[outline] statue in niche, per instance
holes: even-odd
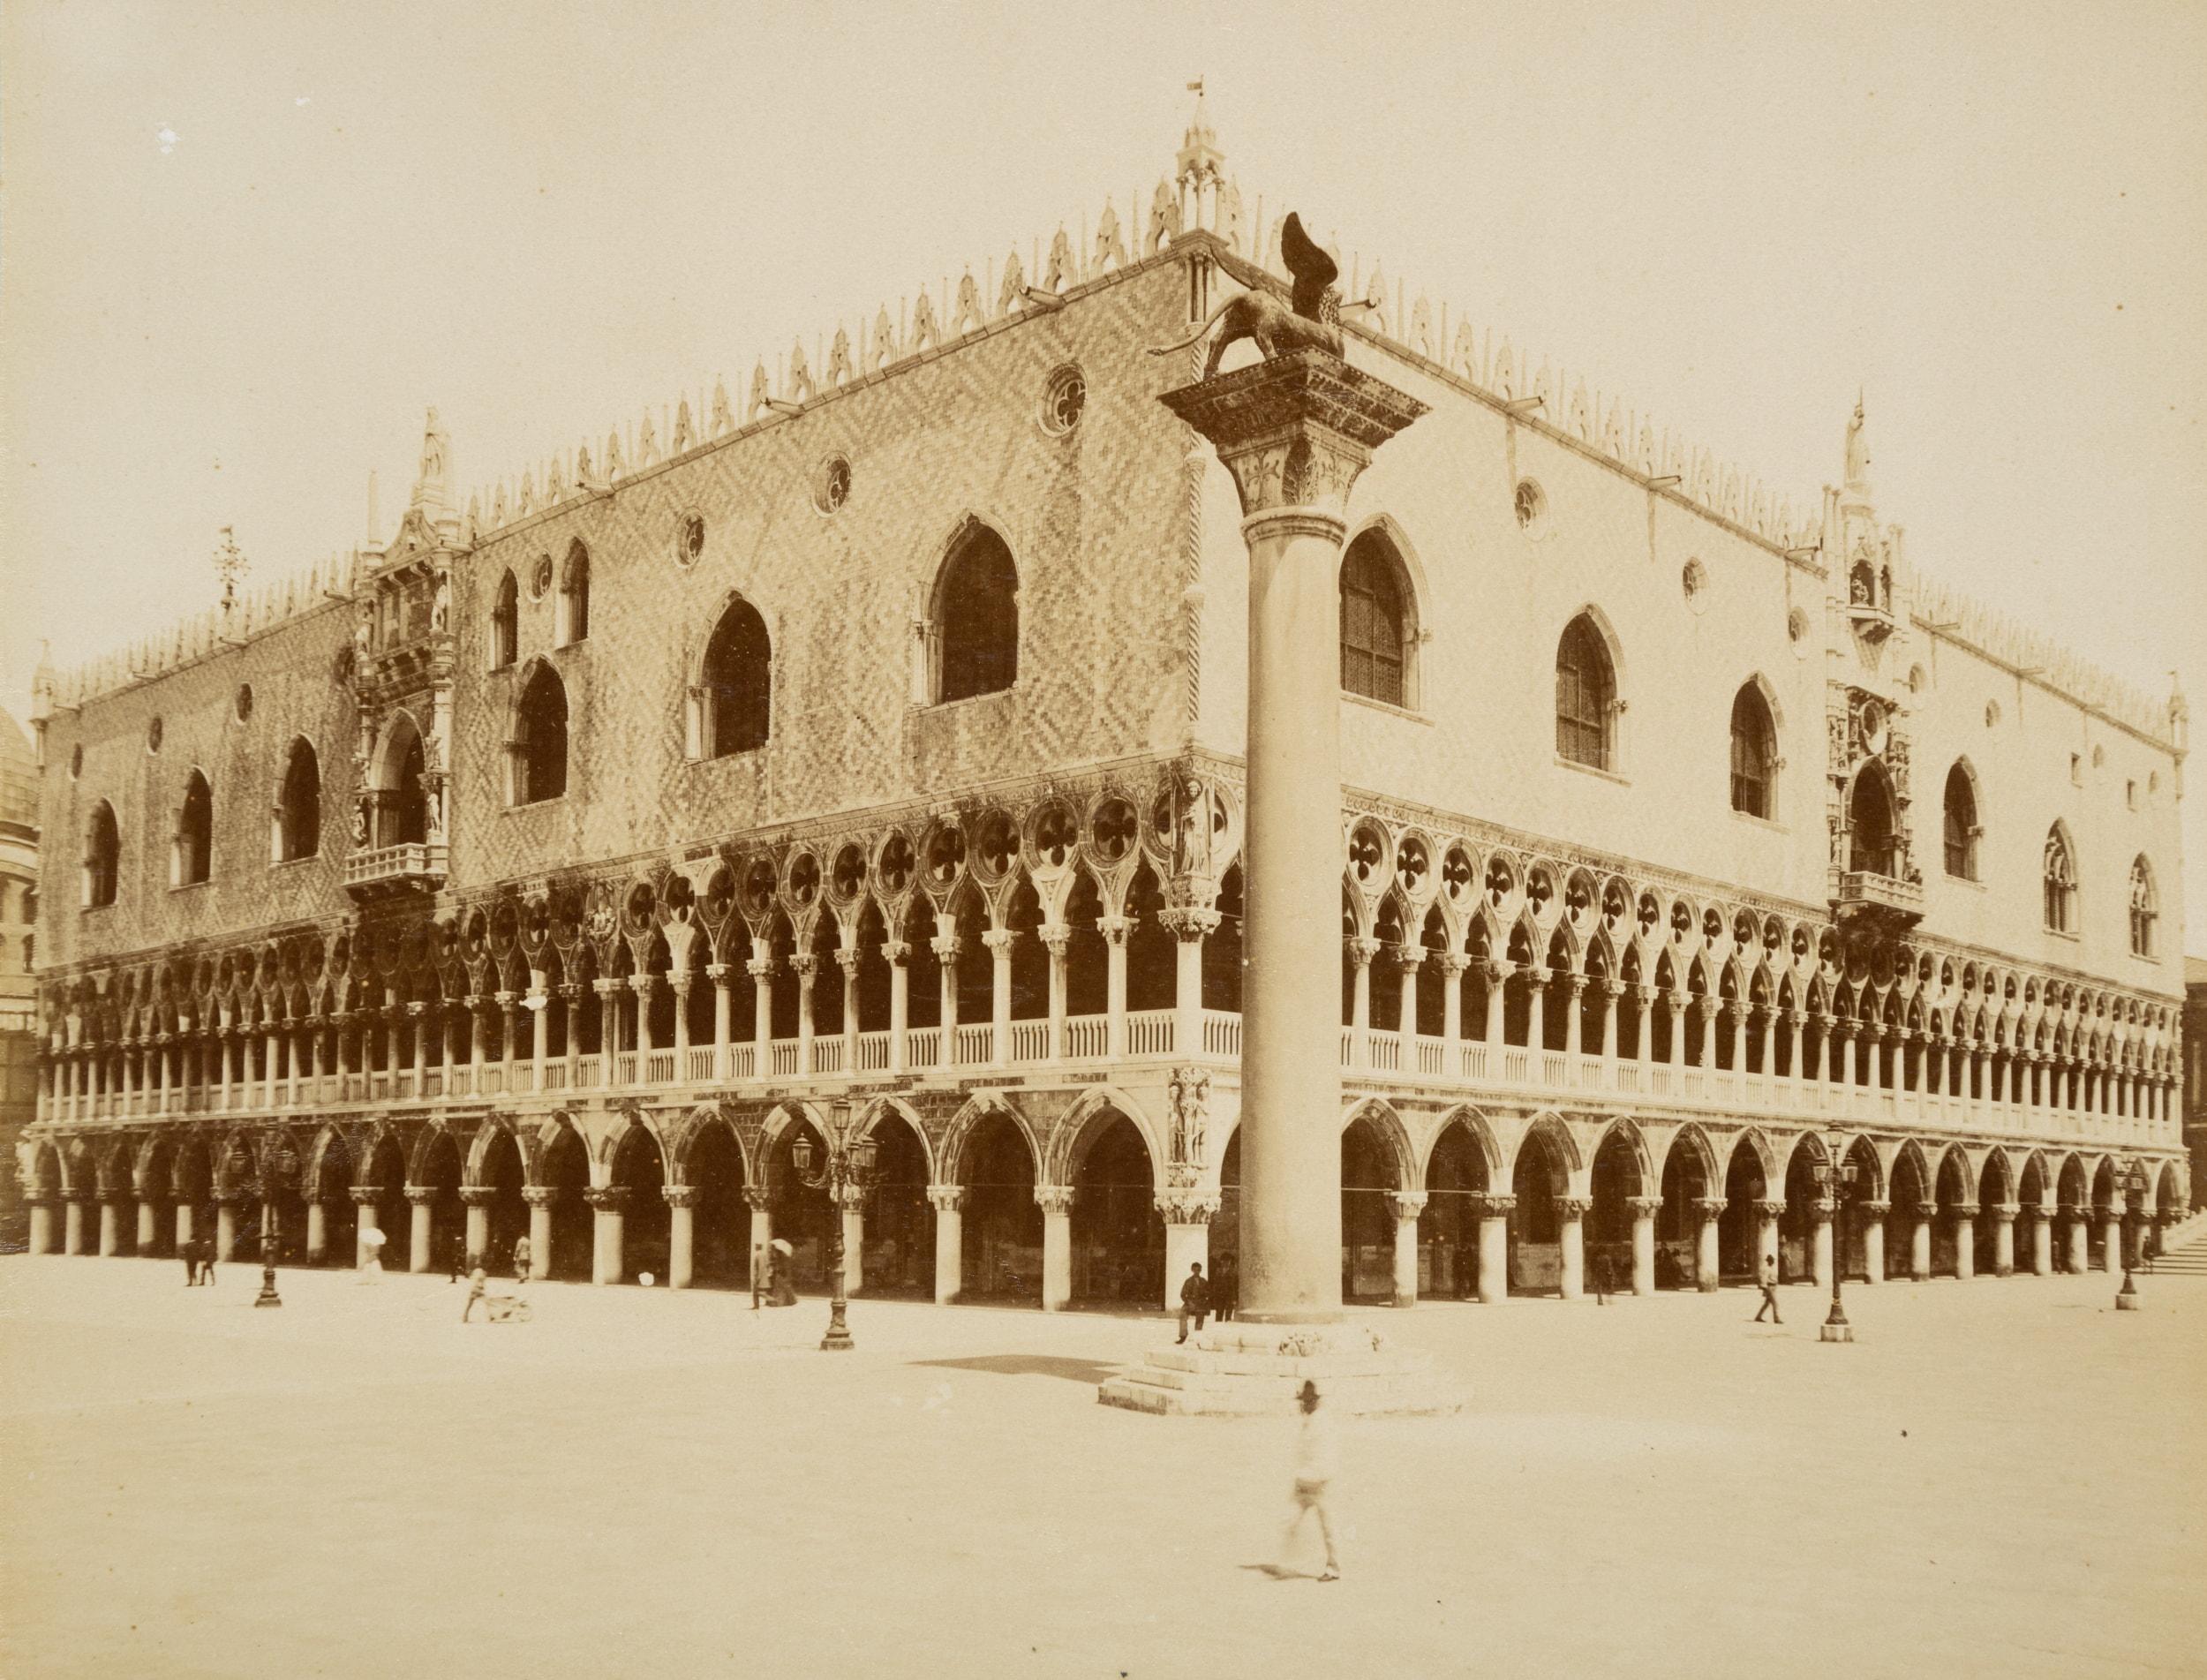
[[[448,629],[450,610],[450,587],[448,576],[441,574],[437,580],[430,616],[430,627],[433,633],[442,633]]]
[[[1184,875],[1209,876],[1210,860],[1211,819],[1209,798],[1201,782],[1191,777],[1181,780],[1175,833],[1175,872]]]
[[[1337,286],[1338,268],[1332,257],[1307,236],[1296,215],[1291,212],[1283,228],[1280,250],[1293,279],[1290,301],[1285,306],[1269,289],[1257,288],[1223,301],[1195,332],[1179,343],[1149,349],[1150,356],[1171,355],[1211,337],[1203,378],[1215,377],[1226,350],[1244,338],[1254,341],[1266,360],[1315,348],[1337,358],[1343,353],[1339,323],[1343,305]]]
[[[1200,1066],[1188,1066],[1174,1067],[1167,1087],[1173,1116],[1170,1148],[1169,1166],[1174,1178],[1191,1182],[1201,1165],[1206,1138],[1209,1073]]]

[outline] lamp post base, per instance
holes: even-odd
[[[261,1287],[252,1304],[254,1307],[280,1307],[282,1304],[275,1285],[274,1269],[265,1269]]]
[[[1819,1328],[1819,1340],[1822,1343],[1852,1343],[1855,1339],[1851,1324],[1844,1322],[1834,1322],[1827,1320]]]

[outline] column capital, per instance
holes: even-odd
[[[1300,522],[1340,541],[1351,489],[1377,447],[1427,411],[1427,405],[1348,364],[1324,341],[1338,339],[1338,329],[1311,321],[1297,323],[1319,343],[1164,393],[1158,400],[1213,444],[1237,485],[1246,528],[1262,521]]]
[[[1892,1203],[1887,1200],[1871,1199],[1858,1202],[1856,1206],[1866,1217],[1881,1219],[1891,1211]]]
[[[1135,925],[1136,917],[1122,915],[1099,916],[1096,923],[1097,929],[1108,944],[1116,946],[1123,946]]]
[[[1506,1217],[1515,1211],[1518,1199],[1513,1193],[1484,1193],[1478,1197],[1481,1217]]]
[[[937,1212],[955,1214],[960,1210],[965,1187],[960,1185],[940,1185],[930,1184],[925,1190],[927,1198]]]
[[[494,1187],[485,1186],[463,1186],[458,1193],[463,1205],[472,1208],[491,1206],[495,1198],[496,1193]]]
[[[771,953],[764,956],[755,956],[748,959],[744,966],[747,974],[756,981],[768,979],[771,976],[774,966]]]
[[[960,951],[962,943],[957,935],[936,935],[929,940],[930,948],[942,963],[947,963],[954,960]]]
[[[1693,1199],[1691,1205],[1705,1219],[1714,1219],[1721,1215],[1729,1206],[1729,1201],[1723,1197],[1702,1197]]]
[[[1443,975],[1447,976],[1459,976],[1473,965],[1473,960],[1468,954],[1452,950],[1435,953]]]
[[[1653,1217],[1660,1212],[1662,1205],[1662,1198],[1659,1196],[1637,1195],[1625,1198],[1625,1206],[1637,1217]]]
[[[1996,1220],[2002,1223],[2012,1223],[2022,1210],[2020,1204],[2012,1202],[1994,1204],[1988,1209]]]
[[[856,947],[838,947],[834,953],[835,960],[847,976],[855,975],[863,956],[862,949]]]
[[[1223,919],[1220,912],[1207,908],[1185,906],[1164,909],[1158,915],[1160,925],[1171,933],[1179,941],[1188,942],[1206,937],[1219,926]]]
[[[1833,1199],[1827,1197],[1819,1197],[1809,1203],[1809,1210],[1815,1223],[1829,1223],[1836,1211],[1836,1203]]]
[[[1034,1193],[1036,1204],[1046,1216],[1066,1217],[1070,1214],[1074,1196],[1074,1189],[1069,1186],[1037,1185]]]
[[[1389,948],[1387,959],[1405,973],[1413,973],[1423,968],[1428,956],[1435,954],[1421,944],[1406,943]]]
[[[1962,1202],[1954,1204],[1953,1210],[1957,1217],[1974,1219],[1981,1210],[1980,1204],[1975,1202]]]
[[[594,1210],[619,1212],[625,1209],[630,1199],[629,1187],[622,1186],[592,1186],[584,1190],[584,1200]]]
[[[1416,1219],[1422,1212],[1428,1203],[1428,1193],[1399,1191],[1388,1193],[1387,1199],[1392,1215],[1398,1221]]]
[[[357,1205],[363,1208],[373,1208],[385,1193],[385,1186],[370,1184],[349,1186],[348,1194],[351,1201]]]
[[[767,1211],[772,1206],[771,1193],[763,1187],[754,1185],[746,1187],[742,1194],[746,1202],[753,1211]]]
[[[1003,957],[1008,954],[1015,936],[1013,930],[991,928],[983,931],[980,936],[983,945],[996,957]]]
[[[670,988],[680,997],[686,997],[692,989],[697,976],[695,969],[670,970],[667,977]]]
[[[522,1193],[524,1202],[530,1207],[548,1209],[556,1206],[561,1196],[561,1190],[558,1187],[531,1185],[524,1187]]]
[[[1782,1215],[1787,1205],[1783,1198],[1763,1197],[1755,1199],[1754,1205],[1757,1214],[1767,1217],[1775,1217]]]
[[[1360,968],[1367,967],[1381,950],[1381,940],[1368,936],[1353,936],[1345,940],[1346,948]]]
[[[403,1194],[409,1202],[418,1207],[426,1206],[433,1202],[438,1194],[436,1187],[410,1183],[403,1187]]]
[[[667,1204],[671,1209],[689,1209],[697,1206],[699,1197],[699,1187],[687,1185],[667,1185],[662,1187],[662,1194]]]
[[[629,988],[640,997],[648,997],[655,988],[659,978],[655,973],[647,970],[630,974],[627,982]]]
[[[1222,1198],[1216,1194],[1207,1194],[1192,1189],[1174,1189],[1156,1199],[1156,1206],[1164,1224],[1179,1225],[1208,1225],[1222,1204]]]
[[[593,991],[601,998],[612,998],[623,989],[624,983],[617,977],[597,977],[591,983]]]
[[[733,966],[727,963],[716,961],[707,963],[704,968],[704,973],[714,985],[725,987],[731,983]]]
[[[1060,923],[1045,924],[1037,930],[1037,937],[1052,958],[1063,957],[1066,951],[1073,933],[1072,926]]]
[[[1582,1219],[1592,1208],[1591,1197],[1566,1195],[1555,1197],[1552,1202],[1560,1219],[1570,1220]]]
[[[909,957],[913,948],[910,943],[903,940],[891,939],[884,942],[880,947],[884,959],[892,965],[902,965]]]
[[[1928,1219],[1935,1217],[1939,1210],[1937,1202],[1932,1201],[1925,1201],[1914,1204],[1914,1212],[1918,1218]]]

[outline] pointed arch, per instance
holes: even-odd
[[[991,1115],[1002,1115],[1025,1141],[1038,1184],[1047,1182],[1042,1176],[1046,1154],[1027,1116],[1000,1090],[986,1089],[975,1092],[952,1119],[944,1134],[938,1151],[942,1183],[960,1183],[968,1165],[965,1156],[975,1131]]]
[[[2077,874],[2074,845],[2065,823],[2057,820],[2049,829],[2043,851],[2042,870],[2044,926],[2050,931],[2072,934],[2076,930],[2076,904]]]
[[[1038,1182],[1070,1185],[1103,1116],[1126,1119],[1140,1134],[1156,1177],[1158,1189],[1164,1189],[1170,1155],[1169,1140],[1160,1135],[1156,1125],[1146,1111],[1119,1086],[1106,1084],[1086,1087],[1051,1127],[1042,1159],[1045,1169]]]
[[[1758,674],[1743,683],[1734,696],[1730,723],[1730,802],[1732,810],[1768,821],[1775,817],[1778,765],[1778,708],[1767,682]]]
[[[562,796],[567,790],[569,719],[569,704],[564,682],[550,661],[540,658],[531,664],[516,684],[508,734],[508,803],[518,807]]]
[[[1562,759],[1606,772],[1616,771],[1620,756],[1616,737],[1622,670],[1616,641],[1598,608],[1589,604],[1570,620],[1559,637],[1555,658],[1556,752]]]
[[[312,742],[304,735],[294,735],[286,747],[272,822],[271,861],[278,863],[298,861],[319,855],[321,826],[321,783],[317,753]]]
[[[212,789],[207,775],[195,765],[187,772],[176,815],[170,856],[170,885],[179,887],[205,884],[210,878],[214,821]]]
[[[120,834],[114,808],[105,798],[94,801],[86,820],[84,852],[80,886],[82,903],[87,908],[112,906],[117,900],[120,858]]]
[[[1942,822],[1944,869],[1948,877],[1972,881],[1979,879],[1978,844],[1982,831],[1982,802],[1977,772],[1967,756],[1956,758],[1949,769],[1944,784]]]
[[[701,651],[691,684],[693,718],[690,756],[706,759],[729,757],[765,747],[771,734],[772,685],[772,644],[766,622],[757,607],[739,591],[728,591]]]
[[[518,636],[518,586],[514,572],[507,568],[494,591],[488,626],[486,665],[493,671],[508,668],[516,661]]]
[[[1366,523],[1345,545],[1338,573],[1340,687],[1345,692],[1408,709],[1418,705],[1419,650],[1421,638],[1419,577],[1397,524],[1383,514]]]
[[[1452,1128],[1462,1128],[1484,1165],[1489,1183],[1495,1182],[1504,1171],[1504,1161],[1492,1122],[1481,1109],[1464,1103],[1443,1112],[1418,1164],[1415,1177],[1407,1181],[1422,1188],[1427,1182],[1434,1154]]]
[[[864,1107],[856,1123],[855,1135],[870,1138],[885,1118],[900,1120],[908,1126],[917,1141],[930,1182],[942,1182],[937,1170],[937,1151],[923,1119],[908,1102],[900,1097],[885,1095],[877,1096]]]
[[[1417,1150],[1400,1113],[1384,1098],[1367,1096],[1345,1103],[1339,1128],[1344,1134],[1360,1119],[1368,1119],[1386,1142],[1397,1172],[1397,1184],[1405,1187],[1416,1182],[1420,1166]]]
[[[927,617],[931,651],[929,699],[943,704],[1007,689],[1017,682],[1021,624],[1019,570],[1006,540],[993,525],[968,514],[945,546],[930,597]]]
[[[1584,1173],[1586,1164],[1569,1127],[1555,1111],[1542,1111],[1533,1118],[1521,1139],[1512,1162],[1512,1171],[1537,1140],[1553,1152],[1553,1158],[1565,1179],[1557,1186],[1559,1192]]]

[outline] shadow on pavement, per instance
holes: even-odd
[[[1064,1356],[1018,1354],[999,1354],[912,1362],[917,1367],[978,1371],[1013,1375],[1031,1375],[1057,1377],[1084,1383],[1097,1383],[1114,1375],[1121,1367],[1118,1364]]]

